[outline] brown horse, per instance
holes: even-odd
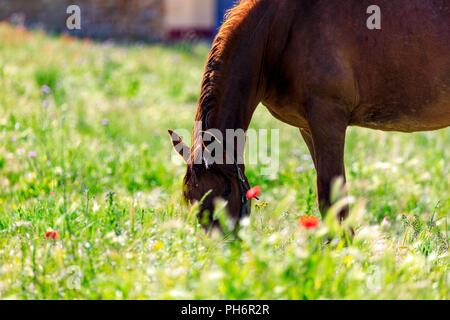
[[[202,124],[202,128],[195,128],[193,134],[194,148],[189,148],[171,131],[173,144],[188,164],[184,195],[189,202],[198,201],[211,190],[202,203],[202,211],[214,212],[214,198],[220,197],[228,200],[228,213],[237,220],[247,203],[244,194],[248,187],[243,165],[193,163],[192,159],[207,146],[196,144],[202,133],[214,127],[223,133],[227,129],[248,129],[253,114],[259,103],[264,104],[274,117],[298,128],[310,151],[317,171],[318,198],[321,212],[325,213],[331,205],[330,188],[332,181],[338,177],[345,178],[344,159],[345,134],[347,126],[357,126],[387,131],[415,132],[440,129],[450,125],[450,0],[375,0],[381,11],[381,29],[370,30],[367,26],[368,8],[374,0],[245,0],[231,11],[214,41],[206,66],[196,118]],[[348,211],[346,207],[339,215],[343,219]],[[238,152],[234,152],[235,159],[243,156]]]

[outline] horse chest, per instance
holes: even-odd
[[[276,100],[270,100],[262,101],[263,104],[274,117],[279,120],[290,125],[301,128],[308,128],[308,124],[306,118],[306,112],[304,107],[302,104],[296,103],[289,101],[285,101],[281,102],[281,98]]]

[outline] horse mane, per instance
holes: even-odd
[[[201,93],[198,105],[196,120],[202,122],[202,128],[194,128],[193,137],[193,151],[191,154],[192,159],[194,158],[198,148],[203,145],[196,139],[201,139],[201,132],[210,129],[208,118],[210,113],[221,97],[221,93],[219,90],[223,85],[222,68],[223,64],[233,52],[233,44],[242,34],[236,31],[244,25],[244,22],[249,13],[262,0],[241,0],[238,4],[231,9],[227,11],[224,18],[224,22],[215,38],[207,60],[201,87]]]
[[[212,109],[220,94],[217,90],[221,83],[222,79],[220,73],[222,64],[232,52],[232,44],[240,34],[235,30],[241,26],[248,13],[262,0],[242,0],[234,7],[226,12],[223,24],[214,40],[206,65],[201,88],[201,95],[199,101],[198,115],[196,120],[201,121],[207,127],[203,129],[208,130],[208,114]]]

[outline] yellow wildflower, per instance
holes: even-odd
[[[163,246],[163,243],[161,241],[157,241],[154,246],[154,250],[157,251],[161,250]]]
[[[352,266],[354,262],[354,258],[353,257],[349,255],[350,256],[346,256],[343,261],[344,265],[348,266],[346,267],[350,267]]]

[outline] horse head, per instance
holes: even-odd
[[[250,213],[249,202],[245,195],[249,188],[247,179],[243,173],[243,166],[239,166],[235,163],[231,165],[224,164],[208,163],[204,159],[199,163],[195,163],[193,153],[193,149],[186,145],[182,140],[180,136],[171,130],[169,130],[173,147],[182,158],[187,166],[187,170],[183,180],[183,197],[188,204],[192,205],[200,202],[199,220],[203,225],[208,226],[213,225],[218,227],[218,222],[213,216],[215,209],[215,203],[218,198],[226,201],[226,209],[229,217],[236,223],[245,215]]]

